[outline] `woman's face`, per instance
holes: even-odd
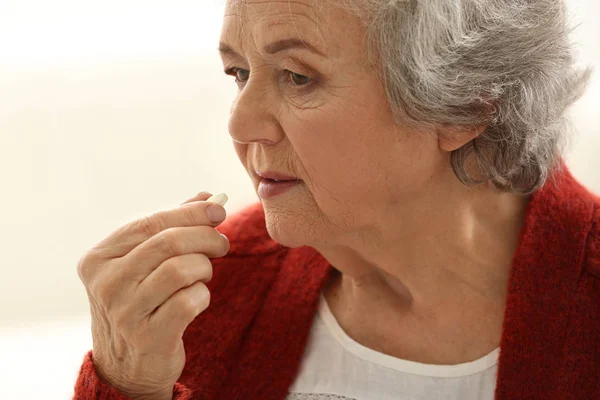
[[[225,68],[240,89],[232,107],[229,128],[238,155],[254,183],[258,193],[261,179],[258,173],[274,172],[298,178],[300,182],[277,196],[261,197],[270,235],[277,241],[290,247],[328,245],[343,241],[344,236],[364,233],[380,224],[385,213],[395,208],[410,208],[418,204],[420,195],[448,177],[449,167],[448,154],[440,150],[435,135],[417,133],[395,123],[379,79],[368,61],[364,37],[365,32],[358,19],[345,11],[327,7],[327,1],[319,1],[322,5],[314,8],[311,0],[284,1],[253,0],[231,1],[227,3],[221,40],[221,53]]]

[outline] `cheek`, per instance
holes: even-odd
[[[346,186],[343,181],[355,181],[365,174],[364,167],[368,160],[368,150],[361,146],[359,140],[360,126],[345,125],[342,121],[331,118],[323,118],[321,119],[312,119],[310,124],[303,129],[301,134],[295,135],[294,139],[290,138],[299,157],[302,161],[310,177],[317,183],[321,183],[328,186]]]
[[[330,217],[337,219],[334,215],[362,212],[361,202],[366,204],[370,193],[385,190],[385,162],[383,162],[390,147],[384,139],[374,139],[371,135],[385,135],[385,131],[380,127],[374,132],[374,127],[366,123],[364,116],[350,113],[329,113],[321,111],[305,115],[301,123],[288,127],[287,135],[295,151],[305,170],[306,184],[319,208]]]
[[[303,117],[302,123],[298,123],[287,131],[289,139],[306,171],[308,186],[320,208],[328,214],[344,207],[346,212],[352,209],[358,212],[364,212],[376,205],[400,201],[405,197],[415,196],[415,192],[425,190],[438,162],[439,154],[434,136],[424,133],[413,132],[397,126],[390,116],[380,112],[376,109],[363,107],[349,112],[328,113],[322,111]]]

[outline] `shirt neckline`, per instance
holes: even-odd
[[[498,347],[488,354],[474,361],[452,365],[448,365],[426,364],[397,358],[374,350],[362,345],[347,335],[338,323],[331,311],[323,294],[321,292],[318,314],[334,339],[349,352],[366,361],[402,372],[415,375],[446,378],[459,377],[477,374],[497,365],[500,349]]]

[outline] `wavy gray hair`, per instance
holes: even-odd
[[[370,53],[384,84],[391,107],[398,120],[415,127],[442,127],[447,124],[466,126],[487,126],[483,133],[466,145],[452,153],[451,164],[456,176],[465,184],[491,182],[504,191],[530,193],[542,186],[559,163],[568,134],[566,109],[584,93],[592,68],[576,69],[566,6],[562,0],[341,0],[337,3],[362,18],[367,28]],[[467,165],[475,165],[475,174]]]

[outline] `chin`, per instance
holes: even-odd
[[[307,228],[302,226],[298,216],[291,215],[288,213],[283,213],[271,210],[265,207],[265,215],[266,227],[269,235],[273,240],[286,247],[295,248],[307,245],[307,241],[304,234],[301,233]],[[284,214],[282,215],[273,215],[275,214]]]
[[[318,228],[319,224],[315,214],[307,210],[298,210],[296,211],[280,207],[264,205],[264,209],[266,226],[269,235],[273,240],[286,247],[295,248],[303,246],[314,246],[321,235]]]

